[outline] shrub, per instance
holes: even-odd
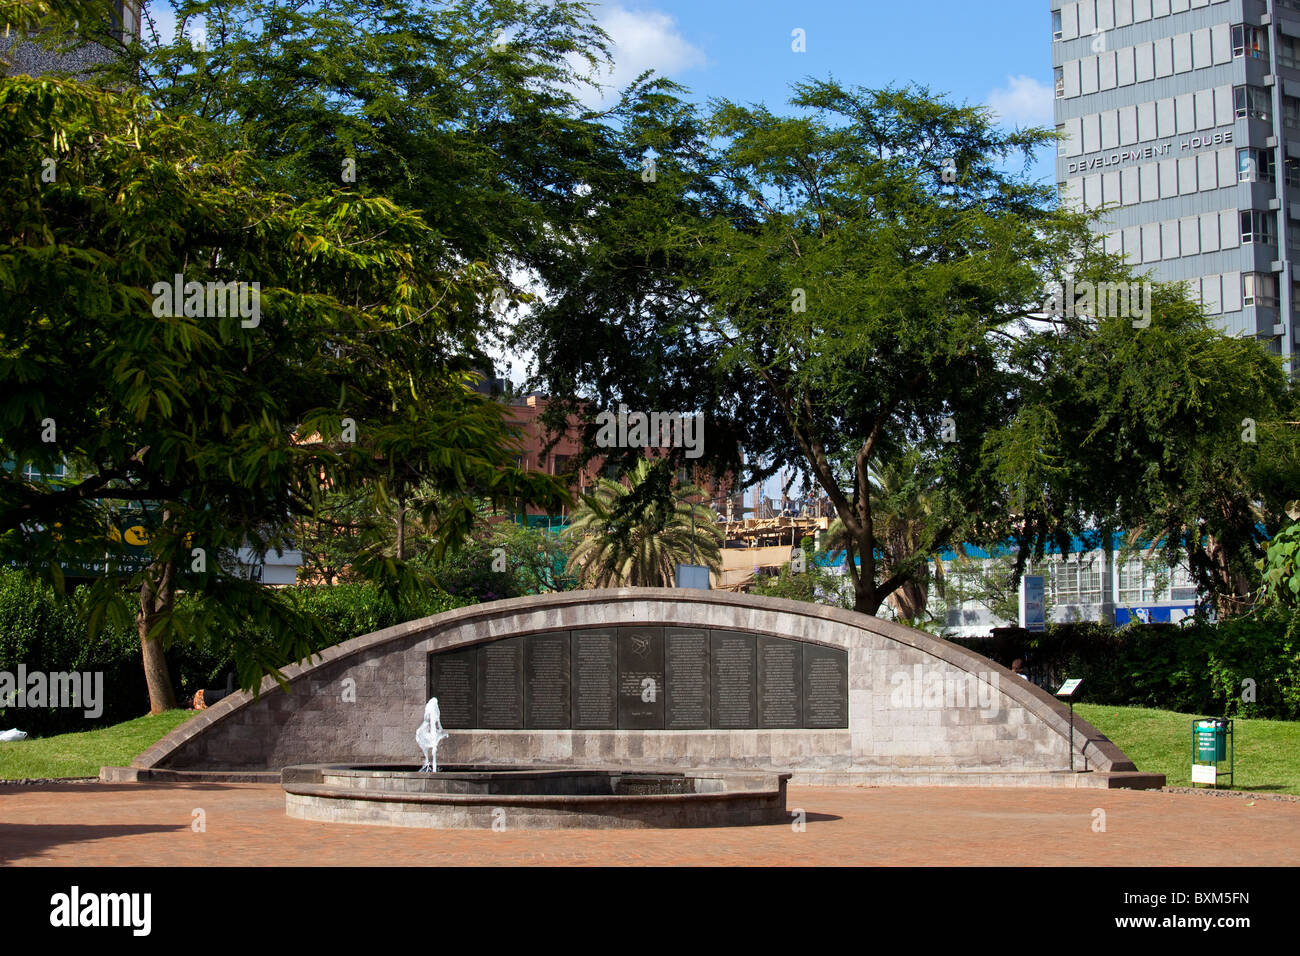
[[[990,638],[952,639],[956,642],[1008,666],[1015,657],[1025,658],[1031,679],[1052,691],[1067,677],[1083,678],[1079,699],[1091,703],[1148,707],[1213,716],[1300,719],[1300,612],[1269,609],[1215,623],[1199,620],[1183,626],[1164,624],[1130,624],[1118,630],[1092,622],[1049,625],[1044,633],[1028,634],[1009,628]]]

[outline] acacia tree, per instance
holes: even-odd
[[[982,450],[985,437],[1004,423],[1021,385],[1011,355],[1016,325],[1034,310],[1046,271],[1068,250],[1071,221],[1054,209],[1047,190],[1001,168],[1014,155],[1027,161],[1034,147],[1051,140],[1045,132],[999,133],[983,110],[941,103],[923,90],[849,90],[830,81],[799,84],[793,103],[808,114],[782,118],[761,107],[718,104],[710,131],[722,140],[715,175],[731,200],[731,214],[680,228],[683,249],[697,249],[689,282],[700,301],[699,319],[717,337],[722,364],[744,370],[772,416],[750,438],[771,465],[795,468],[827,493],[843,525],[856,609],[873,614],[889,596],[923,573],[926,557],[967,530],[989,492],[991,474]],[[911,450],[934,480],[929,509],[914,522],[909,540],[893,540],[869,481],[871,472]],[[881,554],[892,545],[904,548],[884,565]]]
[[[98,90],[71,80],[0,79],[0,154],[12,172],[0,184],[0,434],[10,470],[0,473],[0,548],[5,559],[58,576],[61,560],[97,561],[116,550],[104,514],[112,501],[152,502],[160,520],[149,541],[150,567],[130,577],[111,561],[91,617],[124,610],[118,585],[127,577],[140,597],[137,618],[153,710],[174,704],[162,649],[175,634],[234,631],[236,622],[260,624],[279,639],[275,647],[234,649],[244,686],[310,648],[311,621],[240,575],[227,558],[244,545],[257,552],[292,546],[295,519],[312,514],[323,490],[364,491],[380,502],[405,482],[420,481],[444,491],[453,503],[438,516],[441,540],[453,543],[473,526],[475,499],[560,502],[566,494],[551,477],[518,470],[503,408],[467,387],[477,364],[480,303],[493,286],[487,270],[453,256],[417,214],[381,198],[336,194],[302,200],[268,188],[245,153],[231,152],[207,123],[192,117],[168,118],[135,93]],[[361,572],[395,588],[416,586],[404,563],[379,553]],[[203,593],[202,612],[187,620],[172,611],[177,588]],[[213,296],[211,282],[249,293],[250,315]],[[179,274],[183,283],[183,302],[161,302]],[[41,479],[66,465],[70,474],[59,483]]]
[[[541,357],[541,379],[553,393],[611,402],[632,394],[665,409],[692,399],[706,412],[706,458],[748,484],[789,468],[827,493],[845,529],[857,610],[874,613],[889,596],[925,579],[927,558],[944,546],[1015,544],[1017,575],[1027,559],[1077,535],[1096,542],[1113,530],[1149,527],[1172,547],[1206,556],[1206,587],[1232,586],[1209,565],[1231,563],[1235,579],[1257,554],[1256,505],[1295,478],[1294,438],[1279,434],[1281,420],[1294,420],[1278,369],[1259,343],[1227,340],[1175,286],[1158,291],[1147,328],[1088,307],[1063,315],[1044,314],[1048,297],[1065,277],[1131,284],[1141,280],[1099,249],[1087,218],[1059,207],[1055,193],[1014,170],[1052,136],[1045,130],[999,132],[983,109],[953,106],[920,89],[849,90],[832,81],[798,84],[791,115],[718,102],[703,121],[665,89],[627,120],[627,143],[657,150],[655,182],[635,184],[631,158],[621,180],[598,182],[599,214],[580,225],[563,288],[541,311],[529,334]],[[902,466],[918,474],[908,495],[925,488],[925,506],[873,496],[871,474]],[[1259,421],[1261,455],[1226,438],[1247,416]],[[891,517],[910,511],[905,535],[892,533]],[[740,471],[733,447],[744,448],[747,466]]]
[[[1236,613],[1253,603],[1258,583],[1257,567],[1269,537],[1288,522],[1284,512],[1300,474],[1300,433],[1297,429],[1296,399],[1278,358],[1256,340],[1222,334],[1179,287],[1154,285],[1150,316],[1062,316],[1025,336],[1024,348],[1045,359],[1008,427],[989,439],[988,454],[997,461],[1003,492],[989,504],[1016,520],[1000,522],[1026,555],[1051,539],[1063,548],[1071,533],[1097,543],[1123,533],[1142,540],[1148,552],[1160,551],[1166,564],[1187,563],[1201,592],[1211,597],[1222,615]],[[1125,278],[1105,256],[1091,255],[1081,268],[1078,279],[1096,284]]]

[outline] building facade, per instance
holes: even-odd
[[[1151,272],[1158,281],[1184,281],[1226,333],[1258,337],[1290,363],[1296,340],[1294,309],[1300,306],[1300,277],[1293,273],[1292,256],[1300,257],[1300,0],[1050,0],[1056,128],[1063,135],[1057,159],[1057,182],[1063,199],[1078,209],[1105,209],[1098,225],[1108,251],[1124,255],[1136,272]]]
[[[1118,536],[1110,548],[1089,547],[1076,539],[1065,553],[1055,551],[1027,564],[1025,575],[1043,575],[1047,622],[1058,623],[1089,621],[1120,626],[1132,621],[1177,623],[1194,615],[1198,604],[1197,587],[1185,563],[1169,568],[1158,555],[1123,548]],[[931,587],[928,610],[935,619],[944,621],[944,636],[974,637],[988,635],[994,627],[1018,625],[1018,592],[1004,586],[1013,563],[1010,553],[1000,556],[968,548],[968,560],[958,562],[954,556],[944,561],[945,585],[943,596]]]
[[[10,52],[9,47],[13,40],[0,33],[0,72],[34,76],[55,72],[82,74],[88,67],[104,62],[113,54],[103,46],[92,45],[60,54],[30,42],[23,42]],[[141,36],[143,0],[118,0],[113,5],[114,26],[126,44]]]

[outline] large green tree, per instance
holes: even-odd
[[[591,293],[571,265],[583,242],[581,233],[606,204],[611,189],[643,190],[639,174],[646,130],[659,131],[664,85],[641,77],[609,111],[594,113],[582,101],[591,74],[608,64],[607,38],[592,18],[593,4],[544,0],[337,0],[307,4],[290,0],[170,0],[178,26],[176,38],[156,36],[147,24],[141,41],[121,48],[122,59],[103,73],[110,83],[139,84],[161,109],[209,118],[231,147],[248,151],[270,182],[296,197],[318,196],[341,188],[386,198],[420,211],[426,223],[460,262],[482,262],[492,275],[493,292],[480,303],[480,346],[505,346],[518,317],[525,299],[520,276],[543,279],[550,295],[566,294],[576,301]],[[419,500],[416,486],[393,488],[394,521]],[[575,406],[561,401],[548,410],[546,421],[559,434]],[[201,28],[206,42],[197,50],[189,37]],[[527,348],[523,330],[511,344]],[[629,467],[640,451],[625,451]],[[593,352],[610,343],[590,342]]]
[[[799,85],[794,102],[803,115],[781,116],[763,108],[717,103],[704,125],[682,117],[680,106],[660,103],[655,127],[680,134],[656,139],[659,203],[674,214],[651,226],[641,205],[628,202],[615,209],[625,240],[644,252],[644,271],[658,271],[659,287],[631,282],[623,287],[643,297],[638,313],[656,325],[658,377],[685,383],[706,402],[706,446],[713,455],[735,442],[747,452],[749,480],[790,468],[827,493],[846,529],[856,608],[870,613],[922,569],[925,557],[966,527],[991,478],[981,452],[984,436],[1005,421],[1017,387],[1008,359],[1014,325],[1034,307],[1046,270],[1067,252],[1069,220],[1053,210],[1048,191],[1002,168],[1051,138],[1044,132],[1002,134],[979,109],[949,105],[920,90],[854,91],[826,81]],[[899,555],[886,575],[879,556],[887,536],[873,508],[869,474],[909,448],[918,449],[933,480],[932,507],[909,555]],[[552,381],[601,382],[607,359],[564,355],[553,345]],[[626,321],[583,313],[578,302],[555,306],[581,338],[612,335],[585,326],[626,325]]]
[[[1220,614],[1235,614],[1253,603],[1258,583],[1257,565],[1269,537],[1287,522],[1284,511],[1300,480],[1300,433],[1296,426],[1296,399],[1278,358],[1256,339],[1224,335],[1179,286],[1153,285],[1150,316],[1062,315],[1027,334],[1020,346],[1043,361],[1008,426],[988,440],[987,454],[995,460],[1005,493],[989,503],[1013,520],[1002,522],[1026,554],[1050,539],[1064,548],[1070,533],[1101,544],[1123,536],[1151,552],[1159,551],[1167,564],[1186,563],[1202,592],[1212,597]],[[1125,274],[1103,256],[1093,256],[1077,278],[1097,284],[1125,280]]]
[[[654,181],[604,190],[600,214],[582,226],[569,267],[579,279],[541,309],[531,331],[550,391],[612,402],[631,394],[664,409],[694,404],[706,411],[706,456],[745,483],[791,468],[829,497],[845,530],[857,610],[874,613],[889,596],[925,579],[926,557],[959,543],[1016,544],[1017,565],[1076,535],[1099,543],[1111,530],[1144,528],[1196,562],[1206,587],[1231,590],[1258,553],[1258,504],[1275,501],[1297,473],[1281,421],[1293,418],[1280,370],[1262,344],[1216,333],[1178,287],[1160,288],[1148,318],[1087,307],[1052,315],[1047,301],[1066,278],[1133,285],[1143,280],[1103,254],[1086,218],[1061,208],[1053,191],[1026,174],[1034,150],[1053,141],[1045,129],[1004,132],[982,108],[953,105],[921,88],[868,90],[813,80],[796,86],[791,114],[721,101],[703,118],[663,89],[626,126],[657,155]],[[871,474],[902,466],[915,473],[912,503],[873,495]],[[1226,438],[1248,418],[1259,422],[1259,448]],[[730,453],[735,446],[747,453],[743,473]],[[909,510],[902,535],[892,518]]]
[[[0,475],[0,547],[4,559],[57,574],[61,562],[100,560],[116,551],[106,513],[113,502],[149,502],[154,516],[148,568],[129,578],[139,597],[137,618],[153,710],[173,704],[162,648],[177,633],[230,630],[251,618],[283,638],[272,650],[236,648],[244,683],[306,652],[310,624],[267,590],[247,582],[229,557],[243,546],[259,552],[292,546],[296,519],[312,513],[323,490],[364,492],[380,502],[410,484],[428,483],[453,503],[438,516],[441,538],[452,543],[473,527],[476,500],[559,502],[565,493],[553,479],[514,467],[513,435],[501,406],[468,388],[478,363],[481,304],[495,281],[483,267],[455,256],[418,214],[384,199],[334,193],[301,199],[276,190],[204,120],[164,115],[134,92],[111,92],[63,79],[0,79],[0,154],[11,173],[0,182],[0,453],[10,467]],[[402,562],[381,554],[362,572],[396,586],[414,584]],[[203,617],[186,621],[173,613],[175,592],[181,588],[210,594]],[[110,609],[125,570],[111,561],[96,607]],[[212,292],[211,283],[239,283],[241,310]],[[167,303],[176,276],[202,290]],[[55,483],[45,478],[67,465],[69,475]]]

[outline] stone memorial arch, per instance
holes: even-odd
[[[285,670],[289,692],[265,679],[258,696],[236,692],[168,735],[116,777],[275,771],[287,765],[332,762],[418,764],[414,735],[429,696],[438,696],[448,738],[438,750],[441,764],[681,768],[769,768],[793,772],[795,783],[874,783],[1159,786],[1164,779],[1140,773],[1114,744],[1077,716],[1073,728],[1074,769],[1070,774],[1070,726],[1066,707],[1051,695],[984,657],[929,634],[867,615],[806,603],[712,591],[641,588],[562,592],[469,606],[359,637]]]

